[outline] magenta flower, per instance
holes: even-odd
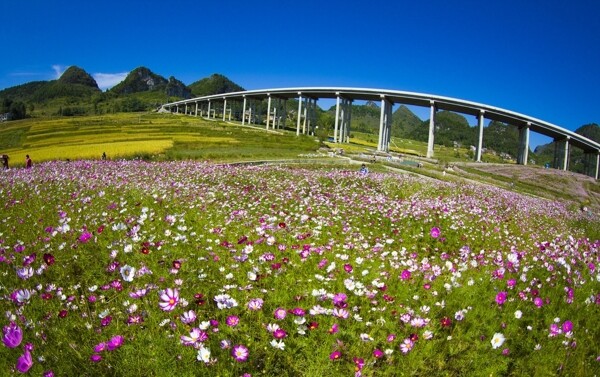
[[[409,280],[411,277],[411,272],[408,270],[406,269],[402,271],[401,276],[400,276],[402,280]]]
[[[230,315],[232,316],[228,316],[226,320],[226,324],[231,327],[234,327],[238,325],[239,323],[239,317],[234,315]]]
[[[286,331],[280,328],[277,328],[273,333],[273,337],[276,339],[282,339],[286,337],[287,335]]]
[[[107,342],[107,347],[108,351],[112,351],[122,346],[124,342],[124,337],[120,335],[116,335]]]
[[[3,336],[2,340],[5,346],[9,348],[14,348],[20,345],[23,337],[23,334],[21,329],[15,322],[11,322],[8,326],[3,326]]]
[[[378,359],[379,358],[383,357],[384,353],[379,349],[375,349],[373,352],[373,356]]]
[[[32,367],[33,363],[32,357],[30,351],[26,348],[25,347],[24,354],[19,357],[17,361],[16,367],[19,372],[24,373],[28,372],[28,370]]]
[[[160,298],[161,302],[159,304],[160,308],[164,311],[172,311],[175,307],[179,301],[179,291],[176,289],[167,288],[167,289],[160,292]]]
[[[341,356],[341,352],[339,351],[335,351],[331,353],[329,357],[332,360],[336,360],[340,358]]]
[[[500,291],[496,296],[495,300],[498,305],[503,305],[505,302],[507,298],[507,292],[503,291]]]
[[[539,308],[543,306],[543,299],[539,297],[536,297],[534,300],[534,304]]]
[[[433,238],[437,238],[439,237],[441,233],[440,228],[436,227],[432,227],[430,231],[430,236]]]
[[[237,362],[246,362],[249,356],[249,352],[248,348],[243,345],[237,345],[233,346],[231,354]]]
[[[106,342],[102,342],[98,344],[93,348],[94,352],[99,353],[104,351],[107,350],[107,344]]]
[[[572,331],[573,327],[573,323],[571,321],[567,320],[562,325],[562,329],[564,333],[568,333],[568,332]]]
[[[100,362],[102,360],[102,356],[98,354],[92,354],[90,357],[90,361],[94,362],[95,363]]]
[[[84,243],[86,243],[91,239],[92,235],[90,232],[84,231],[80,236],[79,238],[79,242]]]
[[[347,306],[346,302],[347,298],[346,294],[342,293],[338,293],[333,296],[332,301],[335,307],[336,306],[341,308],[345,308]]]

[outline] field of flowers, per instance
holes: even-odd
[[[78,161],[41,163],[30,169],[16,169],[0,172],[0,325],[3,329],[0,347],[0,376],[23,373],[48,376],[101,375],[337,376],[464,375],[559,375],[588,376],[600,373],[600,240],[588,239],[578,223],[600,224],[599,219],[589,212],[571,211],[562,203],[533,198],[482,185],[446,183],[403,175],[281,166],[221,166],[196,162]]]

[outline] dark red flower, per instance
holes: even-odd
[[[53,265],[55,262],[55,258],[52,254],[46,253],[43,256],[43,258],[46,264],[49,266]]]

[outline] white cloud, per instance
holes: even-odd
[[[55,74],[54,79],[59,79],[60,77],[68,67],[60,65],[52,65],[52,69],[54,70]]]
[[[120,73],[94,73],[92,76],[96,81],[100,89],[104,91],[105,90],[111,88],[125,79],[129,72],[124,72]]]

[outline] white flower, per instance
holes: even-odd
[[[124,252],[127,253],[128,253],[132,252],[133,248],[134,247],[130,244],[127,244],[124,248]]]
[[[131,282],[133,281],[135,275],[136,269],[137,268],[127,265],[123,265],[125,266],[121,267],[120,272],[124,281]]]
[[[516,319],[521,319],[522,317],[522,311],[518,310],[514,313]]]
[[[211,360],[210,359],[211,354],[209,349],[202,346],[198,351],[197,358],[198,361],[204,361],[202,362],[207,363]]]
[[[283,340],[279,340],[273,339],[270,343],[271,346],[275,348],[280,350],[284,350],[285,346],[285,342],[284,344]]]
[[[491,341],[492,347],[494,349],[501,347],[505,340],[505,338],[503,334],[499,333],[495,333]]]

